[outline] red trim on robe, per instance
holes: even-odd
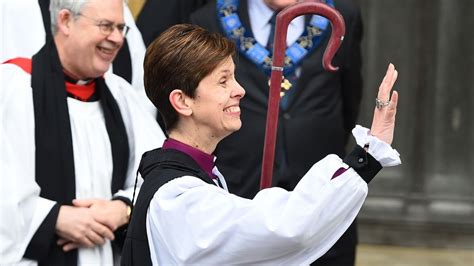
[[[95,88],[96,86],[95,81],[85,85],[80,85],[67,82],[66,83],[66,91],[77,99],[81,101],[88,101],[93,94],[95,93]]]
[[[24,70],[26,72],[30,74],[32,73],[32,59],[30,58],[17,57],[6,61],[2,64],[14,64],[18,66]]]
[[[66,91],[71,94],[77,99],[83,101],[88,101],[95,92],[95,82],[91,82],[90,84],[83,85],[79,85],[66,82]],[[26,72],[30,74],[32,73],[32,59],[30,58],[17,57],[6,61],[2,64],[12,64],[16,65],[22,69]]]

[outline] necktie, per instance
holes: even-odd
[[[284,77],[290,82],[291,86],[289,90],[285,90],[283,91],[284,95],[281,97],[280,104],[280,108],[284,111],[286,111],[288,107],[289,101],[290,98],[294,91],[297,79],[297,78],[294,72],[287,77]],[[268,50],[273,52],[273,46],[275,30],[277,12],[275,12],[270,19],[268,23],[269,23],[271,27],[269,36],[266,47]]]
[[[276,11],[272,16],[268,22],[268,23],[271,27],[269,36],[266,47],[269,51],[273,51],[273,47],[274,37],[276,22],[276,17],[278,13]]]

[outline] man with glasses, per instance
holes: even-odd
[[[117,24],[116,26],[113,22],[106,20],[97,20],[93,18],[87,16],[81,13],[78,13],[77,16],[81,16],[86,18],[90,20],[95,23],[96,26],[98,26],[100,30],[104,35],[111,35],[116,28],[121,34],[124,38],[128,32],[129,28],[125,23]]]
[[[163,133],[151,114],[145,110],[138,95],[125,80],[107,71],[122,45],[128,28],[124,21],[122,0],[52,0],[50,5],[52,37],[32,58],[14,58],[0,65],[0,119],[2,123],[0,153],[1,185],[0,264],[79,265],[113,265],[117,256],[111,241],[117,240],[119,229],[128,223],[136,169],[143,152],[160,146],[164,139]]]
[[[0,25],[0,32],[3,41],[0,44],[0,64],[11,58],[20,56],[25,57],[30,57],[38,51],[44,44],[46,39],[52,38],[50,22],[50,14],[49,10],[50,0],[24,0],[20,1],[0,1],[0,17],[2,17],[3,25]],[[109,70],[131,83],[134,89],[139,92],[143,99],[143,103],[152,114],[156,116],[156,109],[149,101],[144,92],[143,79],[143,60],[145,52],[145,45],[141,33],[135,24],[133,16],[127,5],[124,2],[124,19],[128,29],[126,39],[114,60],[112,66]]]

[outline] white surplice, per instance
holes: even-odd
[[[176,265],[185,264],[208,265],[244,264],[291,265],[308,265],[324,254],[343,234],[355,218],[363,203],[368,191],[366,182],[351,168],[332,180],[334,173],[340,168],[348,168],[337,155],[329,155],[314,165],[291,192],[276,187],[262,190],[251,200],[232,195],[226,190],[206,183],[197,177],[187,176],[177,178],[160,187],[151,201],[147,214],[147,234],[153,265]],[[358,126],[352,131],[358,144],[369,144],[368,152],[384,166],[392,166],[400,164],[399,154],[387,144],[370,135],[367,129]],[[214,172],[225,185],[224,178],[215,167]]]
[[[3,63],[0,67],[0,119],[1,123],[0,134],[0,212],[0,264],[15,264],[36,265],[36,262],[22,258],[27,246],[33,235],[56,202],[39,197],[40,189],[35,180],[35,143],[33,101],[30,75],[15,65]],[[110,199],[114,196],[123,196],[132,199],[135,176],[142,153],[161,146],[165,138],[155,119],[141,104],[142,100],[126,81],[112,73],[107,73],[104,78],[120,109],[127,133],[130,150],[129,164],[124,189],[113,195],[111,194],[112,162],[111,146],[106,129],[104,117],[99,102],[82,102],[68,97],[68,105],[72,135],[76,181],[76,198],[95,198]],[[107,242],[104,246],[90,249],[79,249],[79,265],[113,265],[111,243]]]

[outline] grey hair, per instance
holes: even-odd
[[[78,15],[81,11],[84,6],[89,0],[51,0],[49,10],[50,10],[51,24],[51,29],[53,36],[57,33],[57,26],[58,20],[57,22],[59,12],[64,9],[66,9],[70,11],[73,15]]]

